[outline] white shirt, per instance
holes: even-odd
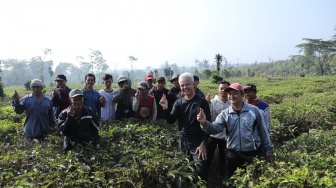
[[[112,101],[113,96],[116,91],[113,88],[112,91],[106,91],[103,89],[99,91],[99,94],[104,97],[105,101],[105,106],[103,107],[101,107],[101,119],[106,120],[110,120],[115,119],[115,113],[116,115],[115,108],[115,103],[113,102]]]

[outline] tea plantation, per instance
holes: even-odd
[[[78,147],[65,154],[62,149],[62,138],[58,135],[57,130],[53,130],[43,143],[30,142],[24,146],[23,125],[25,115],[16,115],[10,105],[10,97],[16,89],[22,98],[27,93],[22,86],[4,88],[7,96],[0,104],[0,187],[189,187],[206,187],[206,183],[194,175],[193,163],[184,154],[177,152],[177,146],[176,139],[178,135],[177,126],[168,124],[164,121],[158,121],[154,123],[139,124],[135,121],[123,122],[113,121],[101,124],[100,136],[101,140],[100,145],[83,148]],[[267,163],[263,160],[257,160],[245,170],[238,169],[227,185],[241,187],[336,187],[336,90],[336,77],[298,77],[284,78],[280,77],[268,78],[233,78],[228,80],[232,83],[237,82],[242,84],[253,83],[257,85],[258,97],[268,103],[271,108],[271,137],[275,147],[273,161]],[[222,187],[215,163],[210,173],[208,187]],[[212,99],[217,91],[217,85],[211,84],[209,80],[201,80],[199,87],[207,94],[211,93]],[[101,84],[95,88],[102,88]],[[48,94],[50,89],[46,88]]]

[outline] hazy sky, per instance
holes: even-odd
[[[201,0],[140,0],[122,0],[118,1],[110,0],[105,1],[93,0],[53,0],[12,0],[8,1],[2,0],[0,4],[0,59],[14,58],[23,59],[29,59],[34,56],[41,56],[44,48],[52,48],[52,54],[46,59],[52,59],[55,63],[62,62],[76,63],[76,56],[82,56],[89,62],[88,54],[91,49],[101,51],[111,69],[130,68],[130,62],[127,57],[131,55],[139,59],[132,65],[140,70],[148,66],[157,68],[166,61],[170,64],[175,63],[180,66],[195,66],[194,59],[208,59],[212,64],[215,54],[219,53],[228,59],[232,64],[241,63],[265,62],[272,58],[273,60],[286,59],[291,55],[298,54],[297,44],[302,43],[302,38],[321,38],[328,41],[336,32],[336,0],[330,0]]]

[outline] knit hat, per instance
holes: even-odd
[[[37,79],[33,79],[31,82],[30,87],[37,86],[38,87],[42,87],[43,89],[43,84],[41,80]]]

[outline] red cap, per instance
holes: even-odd
[[[153,79],[154,78],[152,74],[146,74],[145,79],[146,80]]]
[[[229,87],[225,88],[225,90],[223,91],[228,92],[229,90],[233,90],[231,89],[242,92],[244,95],[244,90],[243,86],[238,83],[232,83]]]

